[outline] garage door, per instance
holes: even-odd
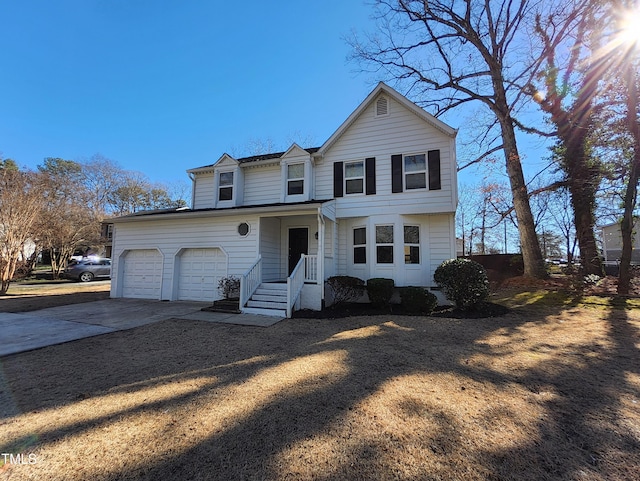
[[[157,250],[153,249],[130,250],[124,258],[123,283],[123,297],[128,298],[156,299],[160,299],[161,282],[162,274],[162,256]]]
[[[178,287],[178,299],[183,300],[206,301],[212,302],[222,297],[217,289],[219,279],[225,277],[227,273],[227,260],[226,256],[222,250],[218,248],[194,248],[183,250],[180,255]]]

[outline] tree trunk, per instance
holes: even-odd
[[[624,296],[629,293],[631,278],[631,266],[633,233],[634,223],[633,214],[636,204],[637,189],[640,172],[640,127],[637,120],[638,104],[638,92],[636,84],[635,70],[629,68],[625,77],[626,85],[626,96],[627,112],[626,117],[627,127],[633,139],[633,156],[630,167],[629,178],[624,199],[624,212],[621,224],[622,249],[617,293]]]
[[[595,218],[596,193],[601,179],[601,169],[598,160],[592,158],[589,151],[587,138],[591,129],[593,115],[591,83],[594,73],[590,71],[583,82],[579,95],[572,108],[566,110],[562,105],[562,98],[555,90],[555,82],[547,81],[547,85],[554,94],[550,96],[550,100],[541,104],[543,110],[550,114],[552,123],[557,127],[557,134],[562,151],[558,153],[565,176],[574,214],[574,221],[583,272],[584,275],[594,274],[600,276],[604,275],[602,261],[597,246],[594,232]]]
[[[585,154],[586,136],[579,127],[574,126],[569,133],[566,129],[560,129],[559,136],[566,147],[565,159],[566,163],[565,169],[567,181],[574,213],[574,218],[583,274],[588,275],[592,274],[604,276],[602,262],[597,246],[594,232],[595,220],[595,207],[596,201],[595,196],[600,177],[599,169],[595,166],[591,166]]]
[[[10,253],[6,252],[7,256],[6,261],[1,267],[0,272],[0,295],[3,295],[7,292],[15,272],[17,259],[17,253]]]
[[[509,178],[518,225],[518,229],[524,265],[524,275],[542,279],[547,277],[546,271],[538,238],[536,234],[534,220],[529,203],[529,199],[519,154],[517,147],[513,122],[508,115],[501,115],[499,119],[501,126],[507,173]]]

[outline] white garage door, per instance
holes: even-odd
[[[124,258],[123,283],[123,297],[128,298],[156,299],[160,299],[161,282],[162,272],[162,256],[157,250],[153,249],[130,250]]]
[[[178,288],[178,299],[183,300],[206,301],[210,302],[222,298],[217,288],[219,279],[225,277],[227,273],[227,261],[226,256],[222,250],[218,248],[193,248],[191,249],[186,249],[180,254]]]

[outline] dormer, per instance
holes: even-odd
[[[281,156],[280,162],[281,168],[281,202],[287,203],[308,201],[313,198],[313,167],[310,153],[295,143]]]
[[[241,206],[243,202],[244,182],[244,177],[243,172],[238,161],[225,153],[214,165],[214,208],[224,208]]]

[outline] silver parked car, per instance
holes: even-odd
[[[76,279],[82,282],[89,282],[96,278],[110,278],[111,274],[111,259],[103,258],[89,258],[69,264],[65,271],[65,277],[72,279]]]

